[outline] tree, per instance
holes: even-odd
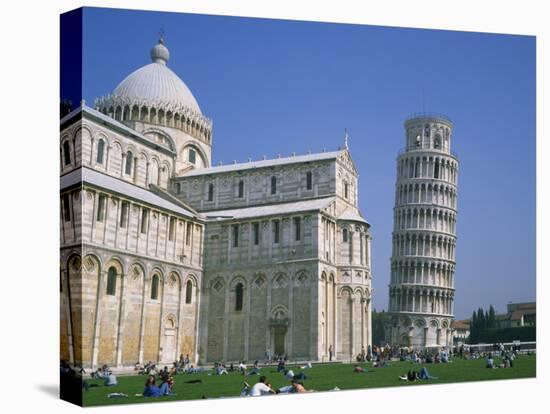
[[[480,307],[478,310],[478,333],[481,333],[486,327],[486,321],[484,313],[482,308]]]
[[[476,310],[473,311],[472,317],[470,325],[470,330],[469,343],[477,343],[485,340],[486,335],[485,334],[488,329],[493,329],[497,328],[496,315],[494,308],[491,304],[488,311],[487,311],[480,307]]]
[[[474,309],[472,316],[472,318],[470,326],[470,330],[469,343],[473,343],[477,342],[478,325],[477,314],[475,310]]]
[[[386,316],[384,310],[378,312],[374,309],[371,316],[372,324],[372,341],[374,345],[383,345],[385,340],[385,332],[384,328],[385,316]]]
[[[490,305],[488,315],[488,328],[497,328],[496,317],[495,311],[493,305]]]

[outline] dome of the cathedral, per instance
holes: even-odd
[[[170,55],[169,51],[160,39],[158,44],[151,49],[151,55],[152,63],[138,69],[126,77],[115,89],[112,95],[120,99],[132,102],[143,102],[154,105],[171,106],[175,108],[187,108],[201,115],[200,108],[195,98],[189,89],[181,79],[170,69],[166,65]]]

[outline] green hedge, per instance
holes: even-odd
[[[524,341],[536,341],[536,326],[528,326],[526,327],[496,328],[486,329],[480,334],[477,342],[491,343],[502,342],[511,342],[515,340]]]

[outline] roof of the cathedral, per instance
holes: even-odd
[[[183,175],[183,177],[188,177],[220,173],[252,169],[290,164],[332,159],[337,158],[344,150],[338,150],[336,151],[319,153],[286,157],[264,160],[252,161],[241,163],[237,163],[219,166],[215,166],[207,168],[199,168],[190,170]]]
[[[320,210],[328,207],[335,199],[334,195],[330,197],[319,198],[294,202],[271,204],[273,205],[265,205],[250,207],[244,207],[232,209],[201,212],[204,217],[212,219],[225,219],[229,220],[234,219],[241,219],[294,213]]]
[[[338,220],[353,221],[362,222],[368,224],[369,224],[361,215],[355,208],[347,208],[338,218]]]
[[[175,108],[187,108],[198,114],[202,114],[199,106],[194,96],[184,82],[167,65],[170,55],[161,37],[158,44],[153,47],[151,51],[151,57],[152,63],[146,65],[138,69],[129,75],[117,86],[109,97],[121,101],[126,101],[133,104],[144,104],[156,106],[171,106]]]
[[[107,190],[114,193],[126,196],[144,203],[164,209],[189,217],[196,217],[196,215],[181,206],[145,189],[124,181],[85,167],[82,167],[60,177],[60,189],[63,190],[70,187],[84,183]]]

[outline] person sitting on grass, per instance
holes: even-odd
[[[284,374],[286,378],[290,379],[294,378],[294,373],[291,369],[287,369],[289,370],[284,371]]]
[[[111,372],[110,372],[105,376],[104,377],[104,385],[107,386],[114,386],[118,385],[117,379],[115,375]]]
[[[399,375],[399,379],[404,381],[411,382],[416,382],[419,378],[419,373],[413,370],[410,370],[406,375],[404,374],[400,376]]]
[[[91,373],[91,377],[97,379],[104,379],[104,377],[105,377],[101,367],[100,366],[97,370],[97,371]]]
[[[215,371],[216,375],[228,375],[228,372],[222,363],[216,363],[215,366]]]
[[[241,397],[246,395],[254,397],[263,395],[274,394],[275,392],[271,387],[267,380],[265,376],[261,376],[258,383],[251,387],[245,381],[243,390],[241,392]]]
[[[176,395],[172,393],[173,386],[173,378],[171,377],[167,377],[169,378],[164,379],[159,389],[160,396],[169,396]]]
[[[422,380],[437,379],[437,377],[434,377],[430,375],[426,367],[422,367],[418,376],[419,379]]]
[[[150,375],[147,380],[145,384],[145,387],[143,393],[143,397],[157,397],[161,396],[159,387],[155,385],[156,379],[155,381],[155,376],[151,375]]]
[[[160,371],[159,376],[162,381],[166,381],[170,374],[167,366],[164,366],[163,370]]]
[[[257,360],[256,360],[252,369],[247,373],[246,372],[246,376],[257,375],[261,374],[260,373],[259,365]]]
[[[489,354],[487,358],[486,368],[494,369],[494,360],[491,354]]]
[[[307,362],[306,364],[300,367],[303,371],[303,369],[312,368],[312,366],[311,362]]]
[[[302,371],[297,374],[293,376],[293,379],[298,380],[303,380],[308,379],[308,378],[303,371]]]

